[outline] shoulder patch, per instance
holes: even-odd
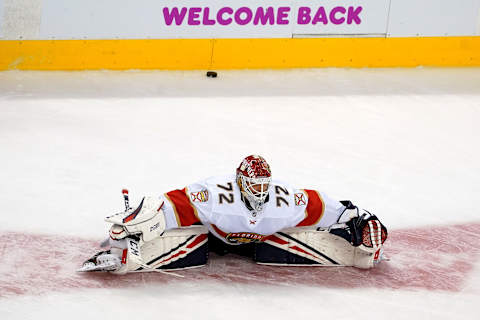
[[[192,202],[207,202],[209,198],[209,194],[207,190],[201,190],[203,191],[196,192],[192,192],[190,193],[190,197]]]
[[[306,205],[306,202],[304,193],[295,193],[294,196],[295,205],[297,206]]]

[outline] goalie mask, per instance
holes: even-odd
[[[258,212],[262,211],[264,205],[267,200],[269,188],[271,180],[271,171],[269,165],[263,157],[255,155],[250,155],[243,160],[236,171],[236,180],[242,195],[242,199],[248,207]]]

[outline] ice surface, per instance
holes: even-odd
[[[262,317],[284,319],[327,316],[341,319],[387,317],[395,319],[476,319],[476,309],[480,296],[479,247],[454,234],[480,222],[477,202],[480,197],[480,127],[480,69],[333,69],[282,71],[224,71],[215,79],[206,78],[203,72],[0,72],[0,201],[2,208],[1,235],[25,235],[0,244],[0,289],[5,293],[12,280],[41,290],[23,294],[0,296],[1,319],[83,319],[90,316],[123,319],[158,316],[168,319],[218,319],[228,317]],[[75,285],[44,290],[35,277],[35,267],[41,268],[41,260],[23,265],[17,260],[23,248],[38,248],[50,253],[53,245],[67,248],[103,238],[106,228],[103,217],[122,208],[121,188],[128,187],[134,204],[143,195],[169,191],[210,175],[231,173],[245,154],[262,153],[271,164],[274,175],[302,187],[320,189],[339,199],[348,199],[376,213],[392,231],[391,253],[399,258],[390,262],[393,269],[408,265],[420,257],[428,257],[433,261],[419,264],[418,281],[433,271],[443,276],[444,286],[356,286],[345,288],[343,280],[310,283],[290,281],[297,275],[302,279],[309,271],[286,270],[289,279],[278,283],[201,280],[160,282],[142,278],[132,287],[106,285],[97,289]],[[395,245],[417,237],[416,251],[400,253]],[[49,273],[53,283],[68,272],[68,267],[50,267],[58,272]],[[478,239],[478,227],[473,228],[466,239]],[[79,256],[65,254],[70,266]],[[416,278],[400,273],[399,282]],[[216,259],[218,273],[229,270],[218,265],[223,260]],[[450,224],[463,226],[459,229],[447,229]],[[315,270],[316,279],[327,274]],[[260,277],[263,269],[250,271]]]

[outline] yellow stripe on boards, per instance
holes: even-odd
[[[121,39],[117,40],[36,40],[14,41],[0,41],[0,70],[16,69],[25,70],[89,70],[108,69],[114,70],[135,69],[202,69],[210,63],[212,52],[212,40],[206,39],[194,39],[128,40]]]
[[[304,67],[402,67],[429,66],[480,66],[480,37],[430,37],[428,38],[325,38],[303,39],[222,39],[216,40],[214,45],[213,66],[218,69],[243,68],[281,68]]]
[[[118,40],[26,40],[22,41],[4,40],[0,41],[0,70],[88,70],[109,69],[114,70],[137,69],[162,69],[167,70],[212,69],[337,67],[404,67],[427,66],[480,66],[480,37],[424,37],[402,38],[314,38],[302,39],[298,38],[288,39],[172,39]]]

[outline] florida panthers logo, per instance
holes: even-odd
[[[229,233],[225,236],[226,240],[232,243],[243,243],[258,242],[262,242],[267,237],[261,234],[245,232],[240,232],[242,233]]]
[[[223,231],[215,225],[213,224],[211,225],[214,230],[219,236],[224,238],[229,242],[233,244],[240,244],[254,242],[262,242],[266,240],[268,236],[256,233],[248,232],[234,232],[228,233]]]

